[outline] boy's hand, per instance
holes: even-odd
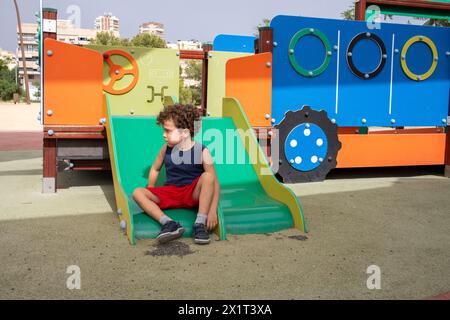
[[[217,212],[215,211],[209,213],[207,219],[207,226],[208,230],[213,230],[217,224]]]

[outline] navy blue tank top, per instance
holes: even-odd
[[[166,170],[166,180],[165,185],[182,186],[188,185],[198,178],[204,172],[202,154],[203,151],[206,147],[202,144],[195,142],[194,146],[189,150],[183,151],[176,147],[171,147],[167,146],[166,152],[164,158],[164,163]]]

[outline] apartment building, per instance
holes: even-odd
[[[116,37],[120,37],[120,22],[118,17],[112,15],[112,13],[104,13],[104,15],[100,16],[98,16],[95,20],[95,30],[98,32],[112,32]]]
[[[139,33],[143,34],[144,33],[157,36],[163,39],[164,39],[164,26],[162,23],[156,22],[148,22],[141,24],[139,28]]]
[[[40,82],[40,68],[38,64],[39,55],[38,40],[38,35],[37,31],[38,27],[37,23],[22,23],[22,29],[24,45],[24,51],[26,59],[27,72],[30,85],[34,82]],[[59,41],[76,45],[85,45],[89,44],[90,40],[95,38],[97,33],[96,29],[84,29],[75,27],[71,20],[57,20],[57,40]],[[24,85],[23,77],[24,71],[23,72],[22,54],[20,48],[20,40],[18,28],[17,29],[17,39],[18,47],[16,51],[19,66],[18,71],[20,84]]]

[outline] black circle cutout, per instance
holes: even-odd
[[[358,34],[355,38],[353,38],[349,45],[347,52],[347,62],[351,71],[358,77],[364,80],[369,80],[377,76],[383,69],[386,63],[387,57],[387,53],[386,48],[381,38],[374,34],[368,32],[366,33],[362,33]],[[380,62],[377,68],[373,71],[369,73],[365,73],[360,71],[355,65],[353,61],[353,50],[356,44],[363,39],[369,39],[375,42],[379,48],[381,52],[381,57]]]

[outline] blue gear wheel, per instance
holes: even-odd
[[[338,134],[337,125],[332,123],[324,110],[319,111],[313,110],[308,106],[304,106],[301,110],[286,112],[283,120],[275,127],[279,136],[279,164],[278,176],[286,183],[311,182],[324,180],[331,169],[335,168],[337,164],[336,158],[338,153],[341,148],[341,143],[338,139]]]

